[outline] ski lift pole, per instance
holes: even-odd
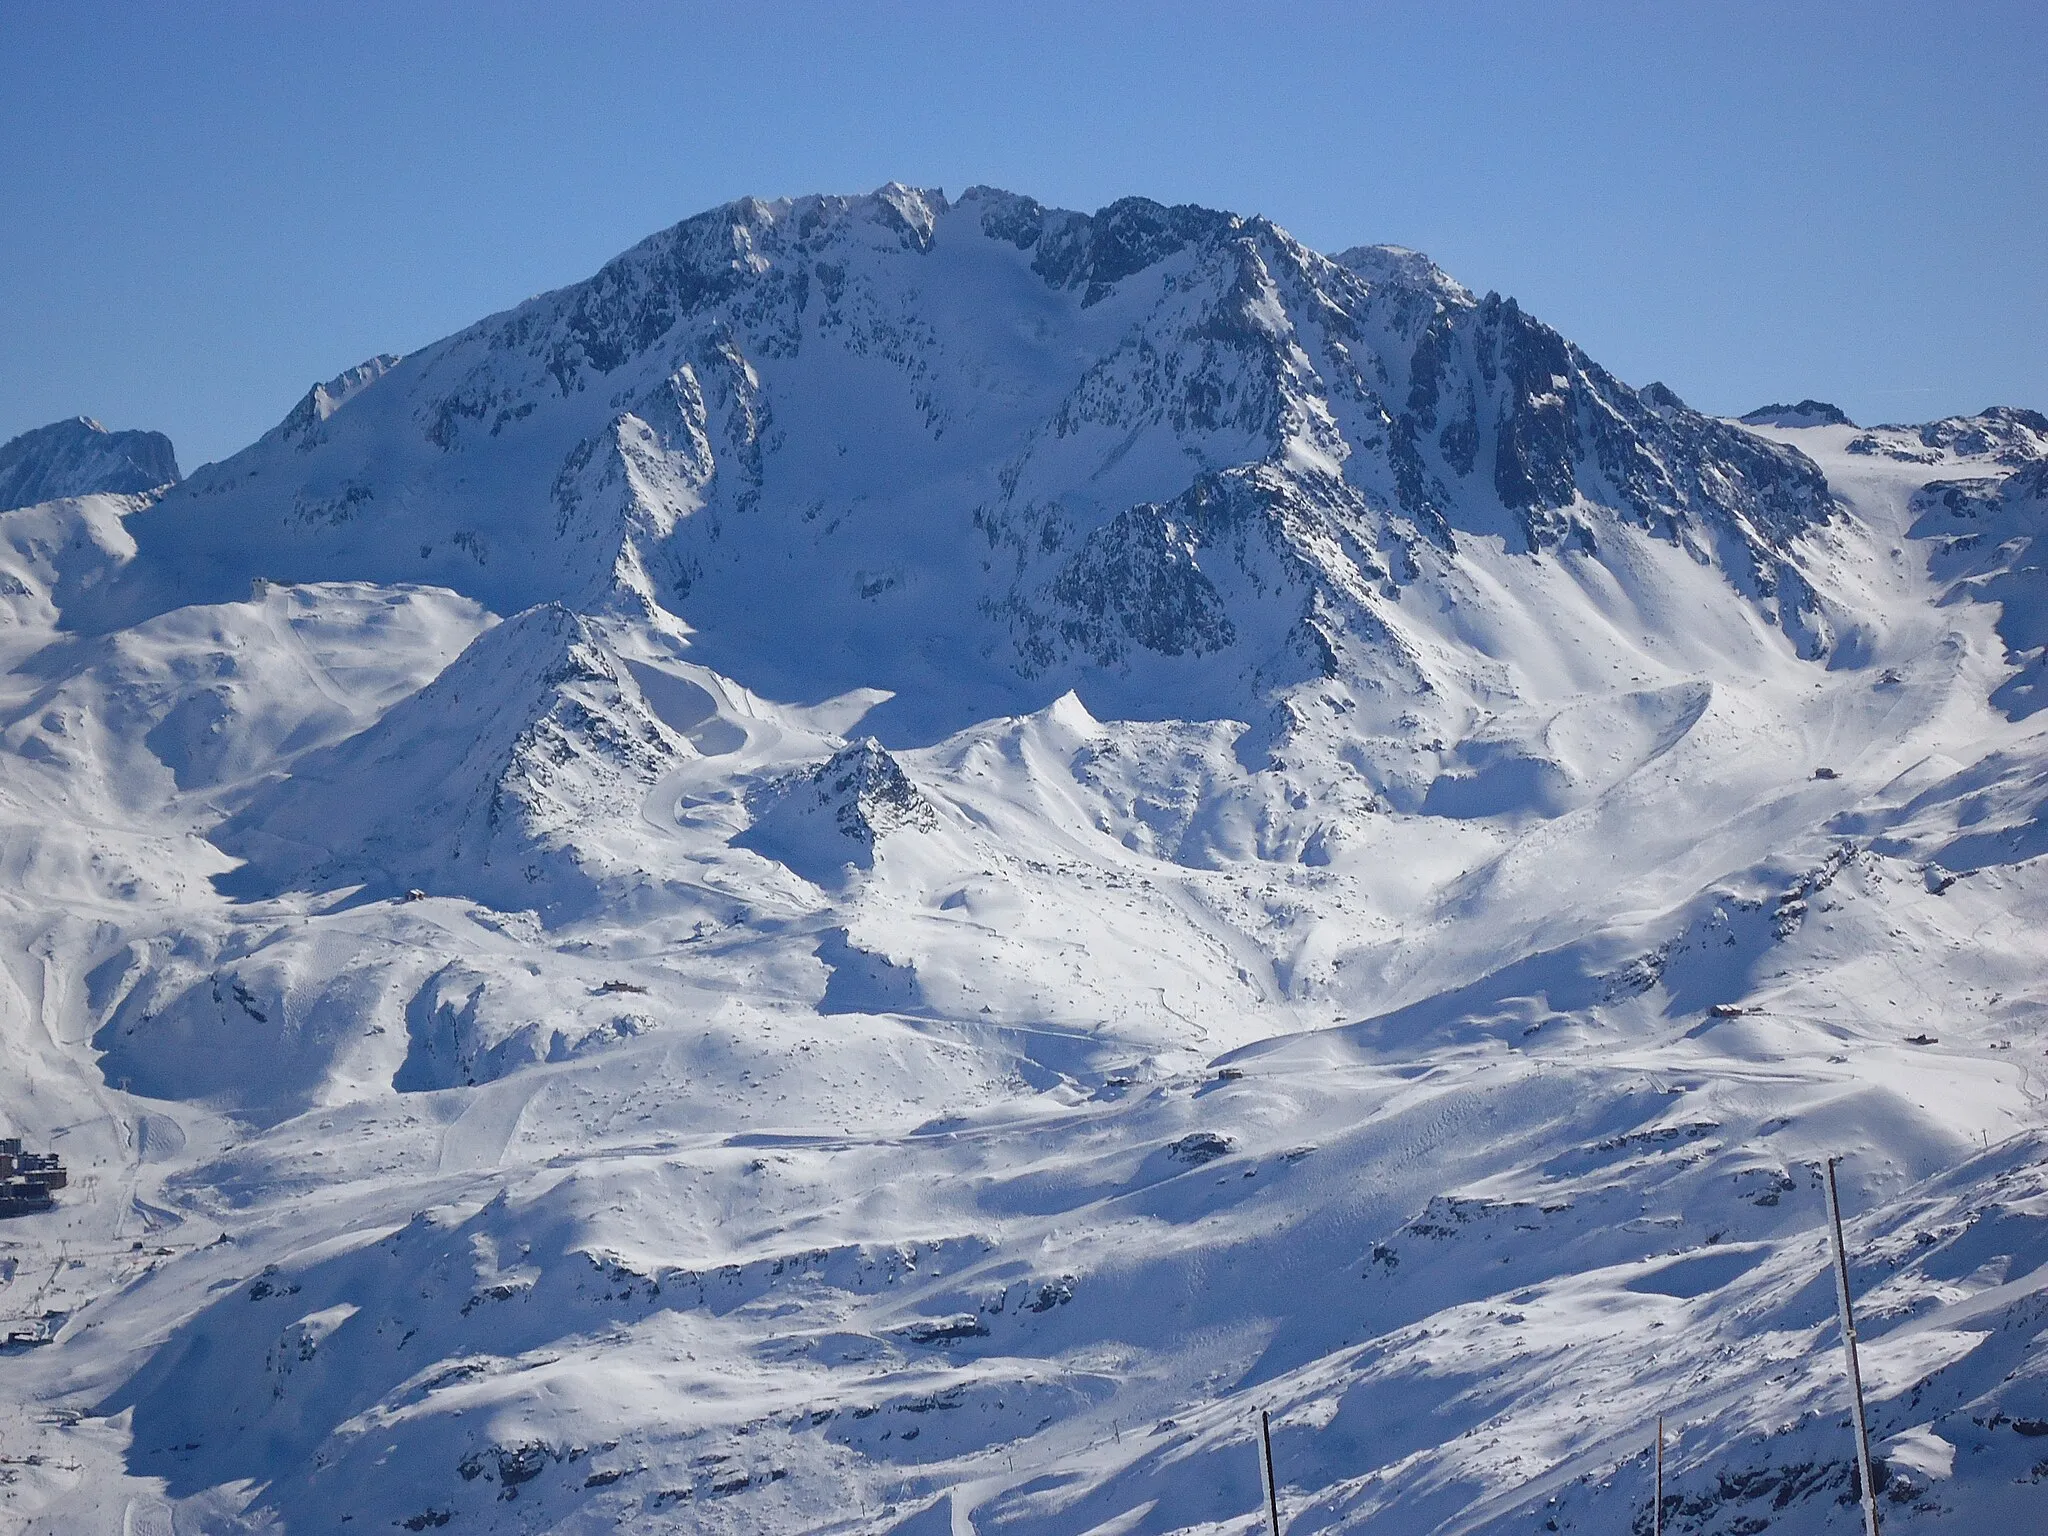
[[[1262,1409],[1260,1415],[1262,1462],[1270,1525],[1271,1536],[1280,1536],[1280,1525],[1277,1506],[1277,1485],[1274,1474],[1270,1437],[1270,1425],[1268,1413]]]
[[[1879,1536],[1878,1518],[1854,1320],[1835,1174],[1836,1159],[1828,1158],[1825,1181],[1833,1245],[1833,1262],[1845,1357],[1850,1386],[1865,1536]]]
[[[1653,1515],[1653,1536],[1662,1536],[1662,1517],[1664,1466],[1664,1417],[1660,1414],[1657,1420]]]

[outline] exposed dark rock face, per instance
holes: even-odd
[[[777,860],[812,882],[827,886],[845,880],[849,870],[871,870],[879,845],[894,832],[932,833],[940,824],[936,808],[907,776],[895,758],[871,738],[851,743],[813,770],[769,783],[756,798],[754,823],[735,843]]]
[[[1190,205],[1167,207],[1143,198],[1126,198],[1108,206],[1091,218],[1061,215],[1048,231],[1041,226],[1032,268],[1057,288],[1084,288],[1083,306],[1101,301],[1117,283],[1201,241],[1216,239],[1237,222],[1230,215]]]
[[[1808,398],[1793,404],[1774,403],[1749,412],[1739,418],[1744,424],[1797,428],[1831,425],[1855,427],[1855,423],[1838,407],[1831,403]]]
[[[871,851],[877,839],[902,828],[928,832],[938,826],[936,811],[904,773],[896,759],[871,739],[858,741],[841,750],[818,770],[813,781],[820,801],[830,809],[835,824],[845,836]]]
[[[1049,596],[1070,615],[1060,624],[1063,639],[1104,666],[1117,663],[1131,643],[1168,656],[1220,650],[1236,638],[1220,594],[1197,565],[1198,537],[1192,528],[1175,520],[1169,509],[1149,504],[1126,510],[1088,536],[1080,551],[1054,581]]]
[[[1969,417],[1949,417],[1918,425],[1887,425],[1874,428],[1848,443],[1848,452],[1909,462],[1939,463],[1950,457],[1986,459],[2000,465],[2017,468],[2048,456],[2048,417],[2026,408],[1995,406]]]
[[[1761,565],[1802,530],[1829,517],[1832,502],[1823,476],[1807,458],[1694,411],[1662,384],[1632,391],[1551,329],[1525,314],[1513,300],[1490,295],[1476,303],[1444,304],[1418,338],[1409,363],[1409,389],[1392,434],[1401,503],[1421,517],[1471,500],[1470,481],[1484,474],[1500,506],[1514,514],[1527,548],[1534,552],[1579,538],[1590,514],[1574,508],[1603,506],[1669,538],[1729,536]]]

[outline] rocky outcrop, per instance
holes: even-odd
[[[871,738],[851,743],[814,770],[771,783],[757,798],[754,824],[735,843],[778,860],[814,883],[831,884],[849,869],[872,869],[878,848],[891,834],[905,831],[928,834],[940,825],[936,809],[904,772],[899,762]]]

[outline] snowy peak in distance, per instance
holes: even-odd
[[[1760,425],[1790,428],[1821,426],[1856,426],[1839,407],[1827,402],[1804,398],[1795,405],[1771,404],[1745,414],[1738,419],[1746,425]]]
[[[1542,566],[1602,566],[1643,612],[1672,612],[1697,566],[1803,656],[1825,655],[1839,622],[1799,570],[1795,542],[1835,515],[1826,481],[1802,453],[1691,410],[1666,389],[1632,390],[1507,298],[1476,298],[1415,252],[1379,245],[1325,258],[1264,219],[1131,197],[1085,215],[980,186],[958,198],[893,185],[867,196],[737,201],[653,235],[584,282],[537,298],[403,359],[380,358],[311,392],[277,430],[132,521],[139,554],[107,586],[66,608],[68,625],[102,628],[201,597],[239,598],[252,578],[439,584],[507,613],[554,601],[581,611],[665,607],[695,630],[696,660],[781,698],[819,698],[871,686],[894,694],[874,728],[924,738],[994,714],[1032,711],[1072,687],[1114,715],[1228,716],[1290,730],[1281,696],[1326,680],[1370,706],[1380,728],[1471,686],[1436,662],[1439,595],[1500,578],[1526,625],[1545,623]],[[1632,622],[1618,620],[1604,647],[1639,645]]]
[[[2028,408],[1995,405],[1971,416],[1953,416],[1918,424],[1887,424],[1861,429],[1837,406],[1808,398],[1793,405],[1773,404],[1736,418],[1745,426],[1798,431],[1816,428],[1847,428],[1850,434],[1839,441],[1843,452],[1863,458],[1879,458],[1906,465],[1978,467],[1991,474],[2003,473],[2048,458],[2048,416]]]
[[[0,446],[0,510],[97,493],[134,494],[152,491],[179,481],[180,475],[171,439],[154,431],[112,432],[90,417],[81,416],[28,431]]]
[[[1970,417],[1949,417],[1918,425],[1889,425],[1874,427],[1846,445],[1849,453],[1913,464],[1942,464],[1979,459],[2011,470],[2048,456],[2048,415],[2020,407],[1994,406]]]
[[[398,355],[380,354],[323,383],[316,383],[271,435],[306,452],[319,445],[319,428],[354,395],[381,377],[402,360]]]

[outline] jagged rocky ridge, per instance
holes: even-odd
[[[1949,417],[1918,425],[1884,425],[1865,431],[1848,442],[1847,451],[1858,455],[1879,456],[1907,463],[1940,464],[1959,458],[1988,459],[2006,469],[2015,469],[2048,455],[2048,415],[2019,407],[1993,406],[1971,417]]]
[[[1456,686],[1402,639],[1404,591],[1440,584],[1468,539],[1493,539],[1526,560],[1605,561],[1624,531],[1662,541],[1717,569],[1813,657],[1827,652],[1835,623],[1799,572],[1794,543],[1832,514],[1826,483],[1803,455],[1692,411],[1662,386],[1631,390],[1508,299],[1476,299],[1412,252],[1366,247],[1325,258],[1264,220],[1129,199],[1086,217],[980,187],[957,199],[893,186],[871,197],[738,202],[654,236],[584,283],[535,300],[405,359],[380,358],[315,391],[262,443],[202,472],[133,526],[142,554],[104,597],[73,607],[79,622],[127,620],[199,584],[232,597],[254,576],[436,581],[507,611],[545,600],[581,607],[651,599],[703,629],[708,659],[751,682],[797,685],[783,652],[804,651],[804,685],[875,685],[913,694],[938,671],[984,715],[1089,681],[1117,711],[1261,715],[1281,689],[1335,678],[1392,721],[1418,696]]]
[[[872,868],[877,843],[898,830],[932,831],[940,824],[936,810],[905,774],[899,762],[870,737],[846,746],[817,768],[764,787],[752,826],[741,844],[764,851],[814,879],[830,883],[840,866]]]
[[[1793,404],[1772,403],[1745,414],[1739,418],[1744,424],[1782,427],[1851,426],[1855,425],[1841,409],[1831,403],[1808,398]]]

